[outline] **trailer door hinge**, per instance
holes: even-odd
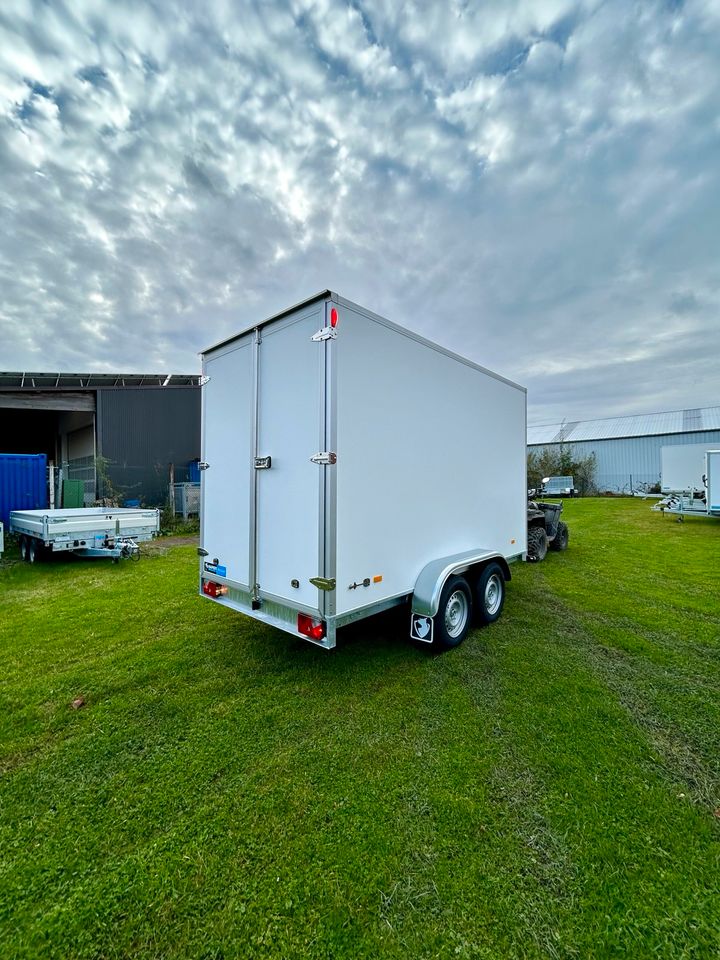
[[[314,342],[319,342],[337,338],[336,337],[336,330],[330,326],[326,326],[313,335],[310,339]]]
[[[319,577],[309,579],[310,583],[318,588],[318,589],[326,591],[332,591],[336,589],[336,580],[333,578],[331,579]]]
[[[270,455],[265,457],[254,457],[254,465],[255,469],[271,469],[271,459]]]
[[[320,452],[310,458],[311,462],[322,465],[334,465],[337,461],[337,455],[333,452]]]
[[[198,468],[203,471],[208,469],[210,465],[208,462],[202,461],[198,463]]]

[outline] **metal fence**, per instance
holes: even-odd
[[[593,482],[594,492],[599,494],[608,493],[618,494],[649,493],[657,486],[659,491],[660,478],[658,474],[644,473],[627,473],[623,474],[611,473],[598,473]]]
[[[94,456],[88,456],[71,459],[62,464],[63,479],[78,480],[83,483],[83,498],[85,507],[93,505],[96,499],[96,465]]]
[[[171,486],[170,502],[173,508],[173,515],[182,515],[185,520],[192,515],[199,515],[200,507],[200,483],[190,482],[174,483]]]

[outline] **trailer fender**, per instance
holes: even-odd
[[[412,599],[411,613],[433,618],[437,614],[442,590],[449,576],[457,574],[463,574],[476,565],[492,560],[501,566],[506,582],[511,579],[510,568],[505,558],[495,551],[479,549],[460,553],[432,561],[425,566],[417,578]]]

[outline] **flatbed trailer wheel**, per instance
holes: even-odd
[[[35,563],[38,558],[39,552],[38,546],[34,537],[29,537],[27,545],[27,561],[32,564]]]
[[[432,645],[432,650],[441,651],[451,649],[460,645],[466,637],[471,625],[472,617],[472,596],[470,588],[464,577],[458,576],[450,576],[446,582],[441,594],[437,615],[434,619],[434,633]]]
[[[28,561],[28,539],[25,535],[21,535],[19,543],[20,555],[23,561]]]

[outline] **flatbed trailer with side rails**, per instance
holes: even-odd
[[[491,623],[501,615],[511,561],[525,558],[527,537],[526,392],[522,387],[327,290],[213,346],[203,353],[203,387],[199,591],[204,597],[330,650],[342,626],[407,602],[411,639],[439,651],[460,644],[472,623]]]
[[[10,530],[19,536],[21,558],[32,563],[45,551],[49,553],[70,552],[85,557],[106,557],[117,561],[122,557],[139,558],[139,543],[157,536],[160,526],[158,509],[94,507],[90,508],[11,511],[10,516]]]

